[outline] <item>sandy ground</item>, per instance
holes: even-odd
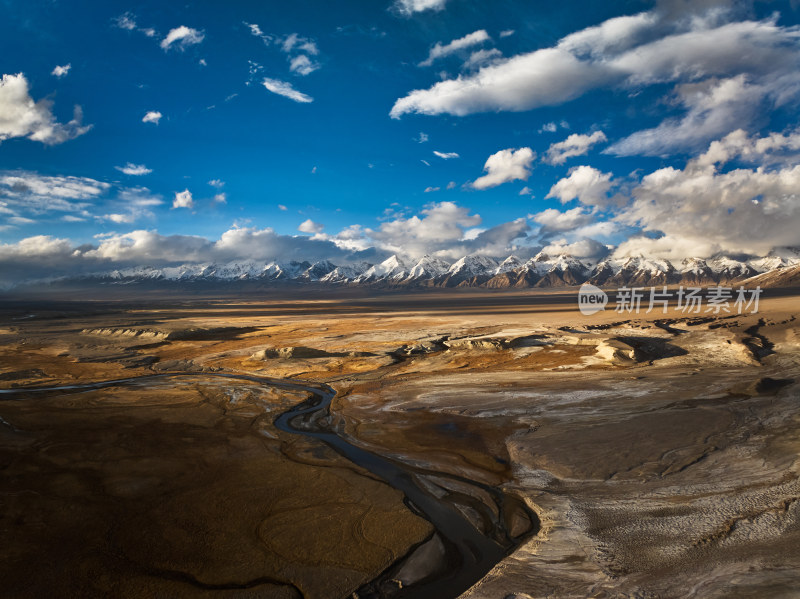
[[[800,448],[800,336],[795,295],[764,295],[758,314],[579,314],[573,293],[470,293],[323,298],[163,298],[94,302],[4,301],[0,308],[0,387],[47,385],[174,371],[245,372],[329,382],[339,392],[333,406],[334,424],[355,443],[414,465],[499,486],[524,499],[539,515],[543,528],[465,595],[471,597],[794,597],[800,585],[798,452]],[[401,496],[321,445],[280,434],[268,416],[299,398],[251,389],[235,399],[228,388],[210,384],[171,386],[160,393],[129,388],[30,402],[0,402],[0,449],[4,476],[0,485],[4,537],[3,576],[21,596],[40,596],[45,587],[64,591],[76,581],[98,580],[72,596],[149,596],[138,588],[175,596],[237,595],[257,588],[268,596],[342,597],[430,534],[430,525],[404,507]],[[451,493],[447,481],[431,478],[430,484]]]

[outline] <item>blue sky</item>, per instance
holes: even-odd
[[[594,260],[608,253],[642,253],[674,258],[741,252],[763,255],[773,246],[798,244],[797,168],[797,103],[800,98],[800,14],[791,2],[699,0],[534,3],[527,1],[416,0],[341,2],[187,2],[39,2],[0,0],[0,258],[17,263],[32,260],[65,268],[74,263],[132,263],[234,259],[374,259],[396,252],[414,258],[428,252],[451,260],[466,252],[531,254],[543,246]]]

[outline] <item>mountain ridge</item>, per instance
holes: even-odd
[[[485,255],[471,254],[451,263],[436,257],[428,256],[412,261],[393,255],[378,264],[365,263],[337,265],[327,259],[317,262],[299,261],[278,262],[274,261],[242,260],[219,264],[211,263],[185,264],[164,267],[138,266],[97,272],[86,275],[52,278],[48,282],[80,281],[113,284],[130,284],[140,282],[219,282],[258,281],[266,283],[316,283],[341,286],[420,287],[470,287],[495,289],[512,288],[548,288],[569,287],[587,283],[602,287],[644,287],[670,285],[703,286],[735,283],[751,280],[774,286],[786,281],[795,284],[797,276],[781,276],[800,267],[800,253],[793,249],[788,254],[746,259],[718,256],[710,259],[687,258],[678,262],[635,256],[604,259],[596,262],[579,259],[568,254],[551,255],[541,252],[525,261],[512,254],[501,260]]]

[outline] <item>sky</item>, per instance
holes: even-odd
[[[796,2],[701,0],[536,3],[525,0],[427,0],[170,2],[0,0],[0,279],[135,265],[242,260],[378,261],[394,253],[411,260],[430,254],[452,261],[466,254],[531,256],[541,249],[589,260],[634,255],[673,259],[727,255],[764,255],[776,247],[800,245],[800,130],[797,118],[800,95],[800,7]]]

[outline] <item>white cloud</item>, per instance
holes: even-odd
[[[298,227],[298,231],[305,233],[315,234],[320,233],[324,230],[324,225],[313,221],[311,219],[307,219],[301,223]]]
[[[305,94],[294,89],[290,83],[270,78],[264,78],[262,82],[265,88],[271,92],[288,98],[299,103],[308,103],[313,102],[313,98]]]
[[[133,215],[129,214],[123,214],[114,213],[110,214],[106,214],[104,218],[118,224],[128,224],[133,223],[135,219]]]
[[[223,204],[227,203],[227,196],[225,192],[220,192],[222,193],[215,194],[213,198],[213,201],[217,203],[221,203]]]
[[[654,128],[636,132],[610,146],[605,152],[618,155],[649,155],[664,156],[683,149],[696,150],[706,145],[710,139],[717,138],[729,132],[733,126],[747,126],[760,116],[762,101],[771,93],[762,85],[748,83],[744,74],[719,81],[714,79],[701,83],[685,84],[677,88],[678,102],[687,109],[683,117],[667,119]]]
[[[208,181],[208,185],[209,185],[218,189],[220,189],[225,186],[225,182],[219,179],[213,179]]]
[[[109,190],[110,185],[90,178],[69,176],[45,176],[27,171],[0,171],[0,204],[12,212],[23,211],[33,214],[42,214],[54,211],[83,213],[91,205],[90,201],[103,195]]]
[[[578,166],[569,170],[568,177],[562,179],[552,186],[546,198],[558,198],[562,203],[566,203],[577,198],[582,204],[592,206],[604,206],[609,203],[608,192],[612,186],[611,179],[611,173],[603,173],[591,166]]]
[[[260,38],[265,44],[269,45],[273,41],[273,37],[264,33],[261,29],[259,25],[254,23],[243,22],[244,25],[247,26],[250,31],[251,35]]]
[[[584,238],[570,243],[565,239],[554,241],[542,248],[543,252],[548,255],[553,256],[564,254],[572,256],[579,259],[593,261],[598,261],[606,257],[609,253],[609,248],[604,244],[590,238]]]
[[[126,12],[115,19],[115,23],[119,28],[131,31],[137,28],[135,18],[130,12]]]
[[[778,13],[763,21],[733,20],[740,12],[706,4],[686,4],[683,17],[659,8],[641,14],[614,18],[562,38],[556,45],[498,61],[473,74],[439,81],[427,89],[415,89],[397,100],[389,113],[396,119],[407,113],[464,115],[489,111],[522,111],[544,106],[562,104],[596,88],[614,88],[635,91],[649,85],[675,83],[674,93],[686,116],[668,120],[660,127],[636,134],[607,150],[615,153],[660,155],[684,149],[694,149],[740,126],[748,126],[767,110],[791,106],[800,99],[800,37],[795,26],[777,26]]]
[[[484,49],[476,51],[470,54],[469,58],[463,63],[463,68],[468,69],[476,69],[496,62],[502,58],[502,52],[495,48],[490,49]]]
[[[307,56],[302,54],[295,57],[290,60],[290,71],[304,76],[309,74],[320,68],[319,63],[314,62]]]
[[[553,165],[558,165],[562,164],[569,158],[584,155],[594,144],[607,141],[605,134],[601,131],[596,131],[590,135],[584,134],[573,134],[569,136],[564,141],[551,144],[548,150],[544,161]]]
[[[749,138],[736,131],[710,147],[707,153],[690,162],[681,170],[670,167],[660,169],[645,176],[632,193],[634,202],[616,217],[623,224],[642,227],[644,231],[659,233],[661,237],[653,239],[647,237],[631,238],[619,246],[618,252],[641,252],[668,258],[695,256],[706,257],[718,252],[764,255],[775,246],[800,246],[800,203],[797,198],[800,187],[800,168],[795,159],[771,168],[764,166],[772,162],[773,153],[795,152],[800,144],[800,134],[772,135],[761,138]],[[723,169],[725,162],[739,156],[759,161],[755,168]]]
[[[423,132],[420,132],[419,135],[416,140],[420,143],[426,143],[429,139],[429,135]]]
[[[56,66],[51,73],[54,76],[61,78],[68,74],[71,68],[71,64],[69,63],[62,66]]]
[[[162,196],[152,193],[147,187],[140,187],[124,188],[118,191],[117,198],[107,203],[108,213],[103,216],[104,219],[119,223],[132,223],[142,219],[155,219],[155,215],[150,209],[163,204]]]
[[[548,105],[556,105],[572,99],[608,80],[610,69],[585,63],[566,51],[555,48],[548,48],[508,59],[498,64],[486,66],[473,75],[439,82],[428,89],[415,90],[396,101],[390,113],[392,118],[400,118],[403,114],[416,113],[432,115],[447,113],[459,116],[488,111],[521,111]]]
[[[525,195],[533,195],[533,191],[527,186],[525,186],[520,190],[518,195],[522,196]]]
[[[115,26],[125,30],[132,31],[136,30],[151,38],[155,37],[157,34],[156,30],[152,28],[143,28],[138,26],[135,16],[131,12],[127,12],[114,19]]]
[[[281,46],[284,53],[290,53],[294,51],[300,51],[308,53],[308,54],[317,55],[319,51],[314,41],[300,36],[296,33],[292,33],[285,37],[281,43]]]
[[[445,152],[433,151],[433,152],[436,156],[441,158],[445,160],[451,159],[458,158],[460,157],[458,153],[452,152]]]
[[[447,0],[396,0],[394,7],[399,13],[406,16],[410,16],[414,13],[428,10],[441,11],[444,7]]]
[[[287,206],[283,205],[284,204],[279,204],[278,206],[279,210],[283,211],[287,211],[288,210]]]
[[[450,190],[453,189],[457,187],[457,185],[455,181],[451,181],[447,184],[446,189]]]
[[[382,223],[377,230],[365,229],[366,235],[376,242],[381,248],[394,253],[417,256],[449,249],[458,243],[463,237],[465,229],[477,226],[481,223],[481,216],[471,214],[469,209],[450,202],[432,203],[422,211],[422,217],[414,216],[407,218],[401,216],[393,220]]]
[[[711,143],[705,153],[693,160],[691,164],[696,167],[704,167],[727,162],[735,158],[740,158],[747,162],[759,163],[763,166],[774,164],[797,162],[797,152],[800,148],[800,128],[787,134],[771,133],[765,137],[749,137],[744,130],[740,129],[731,133],[722,139]]]
[[[418,64],[422,67],[431,66],[435,60],[448,56],[475,45],[483,43],[491,39],[486,30],[479,30],[445,44],[438,42],[430,49],[428,57],[423,61]]]
[[[139,176],[149,174],[153,171],[144,165],[138,165],[128,162],[125,166],[121,167],[117,166],[115,168],[120,171],[127,175],[134,176]]]
[[[533,220],[544,227],[550,232],[558,232],[571,231],[589,224],[594,221],[592,214],[581,207],[576,207],[563,212],[553,208],[547,209],[533,216]]]
[[[430,186],[425,188],[424,193],[428,193],[435,192],[440,190],[440,187],[434,187]]]
[[[161,112],[157,111],[148,111],[142,119],[142,123],[153,123],[158,125],[160,120],[163,116]]]
[[[314,40],[302,37],[296,33],[292,33],[282,38],[276,38],[274,41],[279,47],[282,52],[287,55],[289,63],[290,71],[298,75],[305,76],[321,68],[320,63],[310,57],[319,55],[319,50]],[[261,35],[262,39],[267,43],[273,41],[272,37]]]
[[[56,145],[83,135],[91,129],[92,125],[82,125],[82,112],[79,106],[75,106],[73,119],[67,123],[58,123],[52,112],[53,101],[45,99],[35,102],[30,95],[28,81],[21,72],[15,75],[3,75],[0,81],[0,142],[10,138],[23,137],[49,145]]]
[[[501,38],[505,38],[511,36],[515,34],[515,30],[511,29],[507,29],[509,30],[504,30],[500,32],[499,37]]]
[[[165,38],[161,41],[160,45],[162,49],[167,50],[174,45],[179,49],[184,50],[189,46],[198,44],[202,42],[204,38],[204,33],[199,30],[185,26],[180,26],[170,30]]]
[[[185,208],[192,209],[194,205],[192,194],[188,189],[183,190],[185,191],[175,193],[175,197],[172,206],[173,209],[178,208]]]
[[[516,180],[527,180],[530,175],[530,165],[537,155],[530,148],[524,147],[516,150],[508,149],[499,151],[488,158],[484,167],[487,174],[475,180],[472,184],[474,188],[483,190]]]

